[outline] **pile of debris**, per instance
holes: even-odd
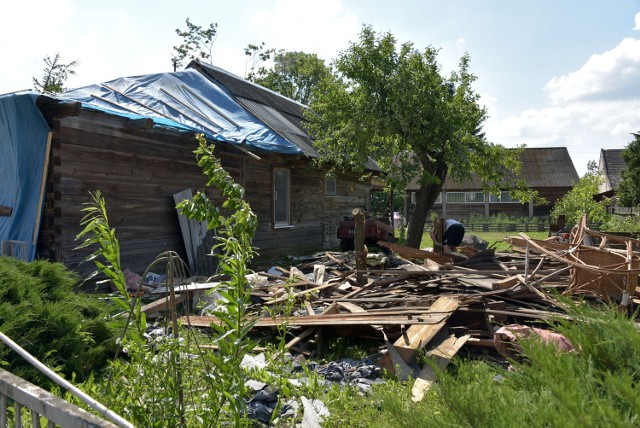
[[[461,247],[462,254],[441,254],[384,243],[385,252],[368,254],[366,268],[356,269],[357,255],[353,252],[326,252],[302,259],[289,268],[275,267],[251,275],[253,309],[257,317],[253,330],[287,327],[291,338],[285,346],[292,352],[310,358],[322,352],[327,335],[352,336],[378,341],[382,353],[378,365],[402,379],[415,378],[414,399],[418,401],[436,378],[432,365],[416,366],[416,354],[422,349],[435,360],[437,366],[443,368],[460,349],[477,349],[504,359],[506,352],[502,342],[523,334],[522,326],[539,335],[542,320],[566,315],[564,304],[553,297],[559,293],[616,303],[628,310],[638,302],[638,276],[640,269],[639,240],[591,231],[583,223],[573,232],[569,243],[560,242],[554,237],[544,240],[533,240],[523,233],[506,239],[514,246],[511,253],[496,253],[493,249],[477,250],[471,247]],[[190,314],[181,318],[183,326],[207,327],[220,321],[214,316]],[[193,298],[192,292],[217,287],[217,282],[184,285],[178,299]],[[162,309],[162,303],[155,302],[142,308],[149,313]]]

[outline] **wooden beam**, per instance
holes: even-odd
[[[51,147],[53,132],[48,132],[45,150],[45,156],[39,195],[34,227],[32,238],[32,245],[36,246],[40,226],[42,209],[44,204],[45,188],[47,177]]]
[[[424,348],[429,342],[444,326],[451,315],[456,311],[459,306],[459,301],[456,297],[440,296],[423,316],[435,319],[437,316],[440,320],[432,324],[413,325],[402,334],[396,341],[394,345],[406,362],[411,362],[414,360],[418,350]],[[380,359],[379,365],[383,368],[387,369],[390,373],[394,373],[394,368],[388,353]]]
[[[444,370],[451,360],[467,341],[471,335],[467,335],[457,338],[452,335],[441,343],[435,348],[427,353],[428,356],[433,358],[433,364],[436,370],[430,364],[425,364],[421,371],[417,377],[412,388],[412,401],[417,402],[421,401],[426,393],[437,379],[437,371]]]
[[[0,205],[0,216],[5,216],[10,217],[12,214],[13,208],[8,206]]]

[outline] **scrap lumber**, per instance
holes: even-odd
[[[141,307],[140,310],[148,316],[162,311],[170,310],[171,306],[170,302],[168,298],[161,298],[156,300]],[[175,304],[183,303],[188,297],[188,293],[175,294]]]
[[[6,216],[8,217],[12,215],[13,209],[13,208],[8,206],[0,205],[0,216]]]
[[[348,313],[326,314],[311,316],[281,316],[271,317],[267,316],[259,318],[255,323],[255,328],[266,327],[276,327],[282,325],[286,325],[291,327],[322,326],[379,325],[405,325],[440,326],[438,330],[449,315],[449,313],[427,313],[419,315],[411,314],[390,315],[388,314],[379,314],[368,312],[361,313]],[[194,316],[182,317],[180,321],[193,327],[208,327],[212,325],[222,325],[222,321],[214,316],[203,316]],[[415,329],[415,333],[418,335],[421,329]]]
[[[460,260],[465,260],[466,258],[452,254],[437,253],[404,246],[388,242],[378,242],[378,245],[389,249],[404,258],[419,259],[429,259],[441,264],[452,263],[455,259]]]
[[[421,401],[426,393],[437,379],[437,375],[436,370],[444,370],[451,360],[469,339],[471,335],[465,335],[458,338],[452,335],[426,354],[433,359],[433,366],[426,363],[416,378],[412,390],[412,401],[417,402]]]
[[[441,296],[436,301],[425,314],[425,316],[431,316],[440,315],[440,321],[429,324],[418,324],[410,326],[393,345],[395,347],[406,362],[414,361],[418,349],[424,348],[429,342],[444,326],[451,315],[459,306],[459,301],[457,297]],[[392,364],[389,355],[385,354],[380,360],[379,365],[391,373],[395,372]]]

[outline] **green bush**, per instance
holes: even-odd
[[[101,369],[115,352],[116,325],[107,319],[113,309],[113,305],[89,295],[73,292],[79,278],[61,264],[39,260],[29,263],[12,258],[0,257],[0,330],[30,353],[51,368],[70,378],[74,372],[79,380],[86,378],[93,370]],[[0,361],[7,362],[9,371],[39,385],[48,384],[46,378],[16,353],[6,346],[0,344]]]

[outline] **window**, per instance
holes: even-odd
[[[465,201],[465,193],[463,192],[447,192],[446,195],[446,202],[449,203],[464,203]]]
[[[277,168],[274,171],[274,190],[273,194],[274,202],[274,222],[275,226],[282,226],[290,224],[289,212],[290,180],[290,175],[289,170],[285,169]]]
[[[516,199],[512,198],[509,191],[500,191],[502,192],[498,195],[492,194],[490,196],[490,202],[493,203],[520,203],[520,201]]]
[[[326,196],[336,196],[336,179],[335,177],[327,176],[325,180],[325,190]]]
[[[462,203],[484,203],[485,199],[484,193],[480,192],[446,192],[446,202],[451,204]]]
[[[417,202],[417,192],[411,192],[410,197],[411,195],[411,204],[414,204],[414,206]],[[437,198],[434,204],[442,204],[442,193],[439,193]]]

